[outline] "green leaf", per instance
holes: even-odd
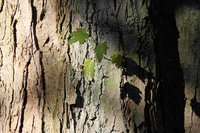
[[[99,43],[96,48],[95,50],[96,56],[99,62],[101,62],[103,58],[103,55],[107,53],[107,47],[108,49],[106,42],[102,43]]]
[[[89,59],[85,59],[83,66],[83,73],[84,77],[90,76],[93,80],[94,79],[95,71],[94,69],[95,65],[94,61]]]
[[[122,64],[123,57],[123,53],[121,52],[117,52],[115,53],[111,56],[111,60],[113,64],[114,64],[119,68]]]
[[[87,38],[88,40],[89,35],[86,31],[86,30],[79,28],[78,27],[77,31],[75,31],[70,34],[70,38],[68,42],[69,45],[74,43],[78,41],[79,41],[80,44],[83,44],[84,43]]]

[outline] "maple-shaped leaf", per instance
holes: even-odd
[[[77,30],[73,32],[69,35],[70,37],[69,41],[68,42],[69,45],[74,43],[78,41],[79,41],[80,44],[83,44],[85,41],[89,36],[89,35],[86,30],[79,28]]]
[[[102,43],[99,43],[96,48],[95,50],[96,56],[99,62],[101,62],[103,58],[103,55],[107,53],[107,47],[108,49],[106,42]]]
[[[93,60],[87,59],[85,59],[83,66],[83,73],[84,77],[90,76],[93,80],[94,78],[95,72],[94,67],[95,69],[95,64]]]
[[[123,57],[123,53],[121,52],[117,52],[115,53],[111,56],[111,60],[113,64],[115,64],[118,68],[122,65]]]

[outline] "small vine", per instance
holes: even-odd
[[[122,52],[120,51],[118,51],[112,54],[111,57],[107,57],[107,51],[108,47],[106,42],[102,42],[98,43],[96,48],[95,49],[95,54],[98,61],[99,62],[100,62],[104,59],[105,59],[112,62],[118,68],[120,68],[122,66],[123,62],[123,57],[124,57]],[[70,45],[75,44],[73,43],[79,42],[79,44],[84,44],[85,41],[89,38],[89,34],[85,29],[79,28],[75,31],[73,32],[68,36],[70,37],[68,43]],[[95,73],[95,64],[94,60],[90,59],[85,59],[85,60],[82,66],[83,66],[83,76],[86,77],[90,76],[93,80],[94,79]]]

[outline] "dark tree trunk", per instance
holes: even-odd
[[[155,49],[156,59],[156,79],[158,84],[157,101],[156,99],[157,106],[157,110],[160,111],[161,116],[157,116],[160,120],[159,119],[160,126],[157,131],[159,133],[184,133],[184,112],[185,102],[184,87],[184,83],[183,72],[181,68],[178,49],[178,43],[179,33],[176,25],[175,10],[175,6],[177,5],[176,1],[166,0],[161,1],[159,0],[151,0],[150,9],[149,8],[150,16],[150,21],[152,22],[153,30],[153,37]]]

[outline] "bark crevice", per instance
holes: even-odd
[[[2,12],[4,5],[4,0],[1,0],[0,10],[0,14]]]
[[[22,133],[23,132],[24,116],[27,102],[28,98],[28,93],[27,89],[28,81],[28,72],[29,74],[28,68],[30,64],[30,60],[31,62],[30,58],[29,60],[24,68],[23,73],[23,80],[21,94],[21,98],[19,99],[22,99],[22,103],[20,107],[20,108],[19,112],[20,110],[19,116],[20,114],[18,123],[19,125],[19,130],[18,128],[19,133]]]

